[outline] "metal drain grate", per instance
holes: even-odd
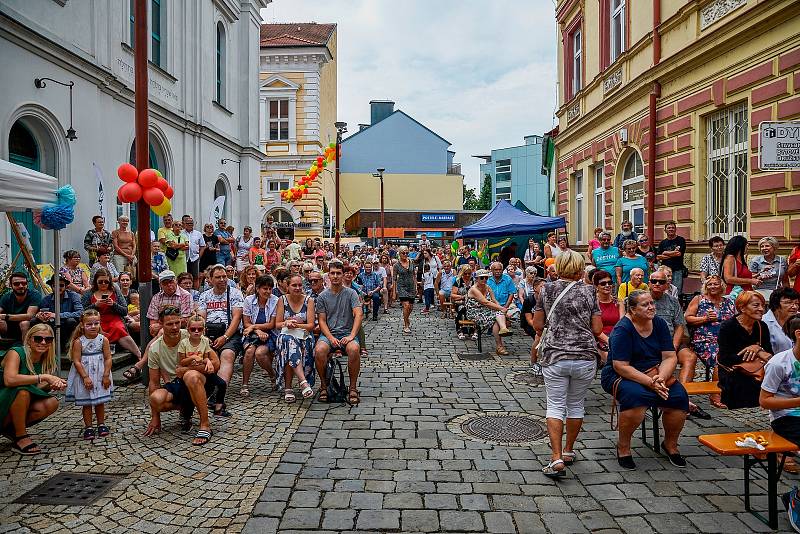
[[[546,427],[536,417],[529,414],[518,412],[492,412],[490,413],[475,413],[457,417],[448,424],[449,429],[460,434],[469,439],[485,443],[506,446],[526,446],[547,436]]]
[[[494,358],[488,353],[484,352],[482,353],[459,353],[458,358],[462,360],[472,361],[481,360],[489,360]]]
[[[14,502],[19,503],[57,505],[89,505],[104,495],[115,485],[125,477],[120,475],[102,475],[87,473],[61,472],[19,497]]]
[[[539,373],[535,373],[527,370],[525,371],[519,371],[511,373],[508,375],[507,379],[512,382],[520,385],[531,386],[540,386],[544,384],[543,374]]]

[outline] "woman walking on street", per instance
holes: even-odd
[[[603,327],[600,308],[597,303],[595,288],[582,282],[585,265],[583,255],[571,250],[566,250],[556,258],[555,265],[559,280],[541,287],[534,314],[534,328],[542,337],[538,354],[538,363],[542,366],[547,398],[547,424],[552,454],[551,460],[541,471],[550,478],[566,476],[565,468],[576,460],[575,444],[583,422],[586,392],[595,375],[600,355],[595,338],[601,334]],[[566,442],[562,442],[566,422]]]
[[[413,310],[413,304],[417,293],[416,286],[415,266],[408,256],[408,248],[404,246],[399,248],[399,261],[394,267],[394,289],[395,299],[400,300],[403,308],[403,321],[404,325],[403,332],[407,334],[411,332],[410,323],[410,316]]]

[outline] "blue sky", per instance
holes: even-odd
[[[338,119],[348,122],[351,132],[357,130],[357,124],[369,122],[369,100],[392,99],[396,106],[450,141],[469,187],[476,187],[479,180],[479,161],[471,155],[488,154],[491,149],[522,145],[524,135],[544,133],[554,126],[552,117],[556,103],[556,47],[553,0],[274,0],[261,14],[267,22],[313,22],[338,24]]]

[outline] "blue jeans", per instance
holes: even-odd
[[[434,288],[428,288],[423,290],[425,309],[428,311],[433,304],[434,300]]]
[[[369,297],[372,302],[372,310],[373,320],[377,320],[379,311],[382,303],[382,296],[380,290],[374,293]]]
[[[683,284],[684,280],[683,271],[680,269],[673,271],[672,281],[673,285],[677,288],[679,295],[683,293],[682,288],[683,290]]]

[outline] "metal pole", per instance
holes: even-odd
[[[149,167],[148,98],[148,39],[147,16],[147,0],[135,0],[134,11],[134,60],[135,82],[135,159],[137,169],[142,170]],[[150,206],[141,198],[137,203],[138,263],[137,269],[140,297],[140,309],[147,310],[150,301],[152,276],[150,230]],[[145,347],[149,339],[149,325],[145,314],[142,314],[141,329],[141,348]]]
[[[380,175],[380,191],[381,227],[381,238],[380,243],[382,247],[385,243],[385,229],[384,206],[384,188],[383,173],[381,170]]]
[[[339,257],[340,247],[340,183],[341,149],[341,131],[337,128],[336,147],[336,158],[335,181],[335,242],[334,247],[335,257]]]

